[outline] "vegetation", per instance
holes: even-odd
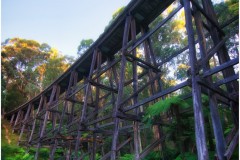
[[[4,120],[2,120],[1,125],[1,159],[4,160],[30,160],[34,159],[34,157],[36,150],[35,148],[27,148],[21,147],[17,145],[18,141],[18,134],[12,133],[12,129],[8,121]],[[48,159],[49,155],[49,149],[43,148],[39,150],[39,160],[44,160]],[[58,154],[55,155],[58,156]]]
[[[10,111],[35,96],[39,93],[50,84],[68,68],[73,61],[73,58],[61,55],[56,49],[52,48],[47,44],[43,43],[43,44],[38,43],[37,41],[18,38],[8,39],[2,43],[1,48],[1,59],[2,65],[1,72],[2,100],[1,98],[2,109],[6,111]]]
[[[91,39],[85,39],[81,40],[79,47],[78,45],[78,49],[77,53],[79,56],[79,57],[84,54],[82,53],[86,53],[84,52],[87,51],[88,48],[92,45],[94,41]]]
[[[2,73],[1,77],[2,85],[2,108],[6,111],[12,110],[27,100],[35,96],[50,84],[69,67],[73,60],[72,58],[61,55],[56,49],[52,48],[47,44],[41,44],[36,41],[17,38],[13,38],[5,41],[2,45],[2,67],[1,69]],[[172,93],[158,100],[152,104],[145,105],[146,110],[142,118],[142,123],[146,129],[141,130],[141,145],[145,147],[161,135],[163,140],[156,150],[152,151],[144,158],[145,160],[160,159],[191,160],[197,159],[195,139],[193,109],[192,98],[182,98],[190,92],[189,86],[185,88],[177,92]],[[184,18],[184,14],[181,10],[175,17],[150,37],[153,44],[153,50],[159,63],[162,62],[176,51],[187,45],[187,39]],[[18,139],[17,135],[11,133],[11,128],[7,122],[3,119],[2,124],[2,159],[10,160],[15,159],[22,159],[24,160],[33,159],[35,152],[35,148],[24,148],[16,145]],[[188,50],[182,54],[170,60],[170,62],[164,63],[161,69],[161,77],[163,88],[171,87],[187,78],[188,70]],[[211,120],[209,108],[209,100],[206,95],[202,95],[202,101],[204,113],[205,127],[207,139],[207,146],[210,151],[209,158],[214,160],[215,148],[215,143],[211,124]],[[215,8],[221,24],[227,19],[238,13],[238,1],[234,0],[230,0],[223,3],[215,4]],[[223,124],[224,136],[228,135],[233,127],[231,114],[231,110],[223,104],[219,104],[220,117]],[[95,42],[91,39],[83,39],[78,47],[77,55],[81,56]],[[156,20],[150,24],[149,28],[153,28],[178,6],[175,2],[162,15],[158,16]],[[134,159],[134,155],[131,151],[131,146],[129,145],[119,153],[120,160],[130,160]],[[236,38],[232,38],[227,44],[228,49],[232,51],[234,57],[238,51],[234,48],[238,47]],[[127,62],[125,70],[126,81],[132,78],[133,63]],[[108,151],[111,146],[112,136],[104,137],[103,152]],[[127,98],[134,92],[131,84],[124,88],[123,98]],[[49,148],[40,149],[40,159],[48,159],[49,155]],[[138,58],[144,59],[143,50],[143,46],[138,46],[136,54]],[[137,96],[141,99],[148,97],[151,91],[147,89]],[[110,24],[119,16],[124,9],[124,7],[115,12],[112,19],[109,23]],[[106,107],[98,116],[103,116],[112,112],[112,108]],[[138,81],[139,88],[150,80],[144,77]],[[57,149],[55,156],[56,160],[65,152],[61,149]],[[107,85],[109,80],[103,75],[99,78]],[[87,138],[90,136],[89,132],[83,132],[81,138]],[[52,123],[48,122],[46,127],[49,131],[52,127]],[[211,67],[216,65],[214,57],[210,62]],[[137,70],[138,74],[142,74],[144,69],[139,67]],[[234,153],[233,159],[238,157],[238,149]],[[96,159],[101,159],[100,152],[96,153]],[[76,97],[80,99],[83,93],[79,93]],[[100,103],[110,101],[109,98],[101,101]],[[89,156],[84,156],[85,160],[89,159]],[[96,89],[91,94],[95,96]],[[105,94],[102,90],[101,97]],[[225,28],[226,32],[231,29]],[[153,90],[158,87],[152,86]],[[63,127],[62,130],[68,130]]]

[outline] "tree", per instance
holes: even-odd
[[[37,79],[37,75],[35,71],[36,67],[42,64],[47,60],[48,56],[45,52],[40,52],[40,47],[41,45],[37,42],[33,40],[29,40],[17,38],[11,38],[13,39],[8,39],[3,43],[1,48],[2,50],[1,54],[2,68],[1,67],[2,75],[2,79],[5,84],[5,90],[3,90],[4,98],[2,101],[3,108],[6,108],[6,110],[12,109],[22,103],[35,94],[26,91],[26,86],[31,85],[30,84],[36,88],[39,84],[36,83]]]
[[[91,39],[85,39],[81,40],[79,47],[78,45],[78,49],[77,53],[79,56],[79,57],[83,54],[84,54],[87,49],[92,45],[94,41]]]
[[[107,26],[106,26],[104,30],[105,32],[108,28],[120,14],[124,11],[125,7],[126,6],[124,6],[119,8],[113,13],[112,18],[109,22]]]
[[[41,91],[48,85],[53,82],[56,78],[66,70],[72,62],[73,58],[60,55],[56,49],[52,49],[49,45],[45,43],[41,44],[36,41],[32,40],[28,40],[19,38],[11,38],[13,39],[8,39],[1,44],[2,51],[1,54],[2,67],[1,69],[2,73],[1,77],[2,83],[2,107],[7,111],[11,110],[37,95]]]
[[[38,71],[41,76],[42,76],[41,79],[42,80],[41,84],[42,84],[41,88],[45,88],[53,82],[57,78],[67,70],[73,60],[72,61],[72,57],[64,56],[59,53],[57,49],[51,48],[51,50],[49,52],[49,58],[47,62],[40,66],[39,65]]]

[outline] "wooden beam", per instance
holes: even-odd
[[[173,17],[182,7],[183,6],[179,6],[178,8],[171,12],[168,16],[169,17],[167,17],[157,24],[155,28],[154,28],[150,31],[142,36],[138,39],[134,43],[131,47],[132,48],[128,49],[128,53],[132,52],[134,49],[142,43],[153,34],[161,27]],[[127,48],[129,47],[128,45]]]
[[[230,144],[225,154],[224,154],[227,159],[228,160],[230,160],[231,157],[237,144],[239,143],[239,130],[238,130]]]
[[[239,74],[238,74],[231,76],[218,81],[213,84],[215,86],[221,86],[222,85],[236,80],[239,79]]]
[[[118,112],[117,114],[117,118],[118,117],[121,119],[133,121],[141,122],[141,121],[140,117],[132,114],[122,113],[124,112]]]
[[[26,126],[26,122],[29,116],[32,105],[31,103],[30,103],[26,112],[25,115],[23,122],[23,123],[19,137],[19,141],[21,141],[22,136]]]
[[[81,130],[79,129],[81,129],[84,122],[86,118],[87,105],[88,99],[89,93],[90,95],[91,86],[89,82],[89,81],[92,77],[92,74],[96,63],[97,55],[98,52],[97,49],[95,49],[93,54],[90,70],[88,77],[88,80],[86,82],[86,88],[84,98],[84,103],[82,109],[81,116],[78,123],[78,128],[77,139],[75,145],[75,159],[78,159],[78,153],[80,141],[81,134]]]
[[[154,95],[150,97],[146,98],[140,102],[138,102],[137,104],[130,106],[126,106],[128,107],[123,108],[123,112],[126,112],[138,107],[145,104],[150,102],[160,97],[164,96],[173,92],[186,86],[190,84],[189,83],[188,81],[185,81],[175,86],[169,88],[158,93],[157,93]]]
[[[97,86],[99,88],[109,91],[113,91],[114,93],[118,93],[117,90],[117,89],[109,87],[105,85],[95,82],[91,80],[89,81],[93,86]]]
[[[212,84],[208,82],[204,79],[200,78],[197,79],[199,80],[197,80],[199,84],[200,84],[208,89],[209,89],[218,94],[236,103],[237,103],[239,102],[235,99],[233,98],[235,97],[230,97],[229,94],[220,88],[215,86]]]
[[[226,138],[226,140],[225,140],[227,145],[231,142],[233,138],[236,133],[237,129],[235,127],[233,128],[232,129],[229,133]]]
[[[140,154],[140,157],[138,158],[142,159],[143,158],[149,153],[156,147],[162,142],[160,141],[162,141],[166,138],[161,138],[163,139],[159,139],[155,141],[144,149]]]
[[[41,130],[40,129],[39,140],[37,146],[36,152],[35,154],[35,158],[33,159],[37,160],[38,159],[39,151],[39,150],[41,146],[41,140],[44,136],[44,133],[45,131],[48,118],[50,112],[48,111],[46,111],[46,113],[45,113],[43,122]],[[57,91],[57,85],[54,85],[52,89],[51,95],[48,103],[46,106],[46,109],[48,110],[49,106],[53,101]]]
[[[198,156],[198,160],[207,160],[209,159],[205,133],[204,124],[204,120],[202,107],[201,100],[201,92],[199,84],[197,82],[196,68],[195,64],[197,63],[196,54],[195,44],[194,35],[194,31],[192,22],[192,18],[190,5],[190,1],[188,0],[183,0],[183,2],[185,14],[186,27],[188,38],[189,51],[189,55],[191,70],[192,90],[193,104],[194,112],[195,130],[196,144]]]
[[[211,22],[212,25],[217,28],[219,32],[223,35],[224,35],[224,33],[217,23],[212,19],[213,18],[209,16],[208,13],[206,13],[204,9],[200,6],[199,5],[196,1],[195,3],[195,0],[191,0],[192,4],[202,13],[209,22]]]
[[[206,77],[221,71],[225,69],[230,67],[239,63],[239,58],[234,58],[236,59],[233,59],[218,66],[203,73],[203,77]]]
[[[126,54],[126,56],[130,57],[135,61],[137,61],[143,64],[152,69],[156,72],[161,72],[161,70],[149,63],[144,61],[144,60],[141,59],[137,57],[130,54]]]
[[[122,51],[121,63],[120,76],[118,87],[118,92],[116,104],[113,109],[113,114],[115,126],[114,124],[114,132],[112,141],[111,154],[111,160],[116,160],[117,145],[119,130],[119,118],[117,117],[117,113],[120,106],[119,106],[122,100],[123,90],[125,78],[125,74],[126,58],[125,53],[127,52],[126,48],[128,41],[129,32],[130,30],[131,16],[127,16],[125,22],[123,39],[122,46],[123,50]]]

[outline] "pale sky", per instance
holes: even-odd
[[[114,12],[119,8],[128,4],[131,0],[59,0],[1,0],[1,42],[7,39],[16,37],[35,40],[41,43],[46,43],[62,52],[65,55],[77,56],[77,48],[81,40],[91,38],[95,41],[102,32],[103,32],[105,27],[111,19]]]

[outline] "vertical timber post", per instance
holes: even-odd
[[[35,155],[35,160],[39,159],[38,158],[39,150],[41,146],[41,141],[44,135],[45,130],[47,123],[48,117],[50,112],[49,109],[48,111],[49,107],[53,101],[56,93],[57,91],[57,85],[54,85],[52,89],[51,95],[49,101],[46,105],[46,112],[44,116],[44,120],[40,131],[39,141],[37,145],[37,149]]]
[[[134,120],[133,125],[134,137],[134,146],[135,156],[135,160],[140,160],[139,155],[141,151],[141,140],[140,133],[139,122],[135,121]],[[138,81],[137,68],[137,64],[136,60],[133,60],[132,71],[133,69],[133,92],[136,92],[138,89]],[[131,37],[133,41],[136,39],[136,23],[134,18],[132,16],[131,25]],[[137,95],[133,97],[133,105],[137,103],[138,101],[138,95]],[[136,108],[135,111],[135,113],[138,117],[139,112],[139,108]],[[133,56],[136,57],[136,48],[132,51]]]
[[[14,121],[15,115],[14,113],[11,117],[10,124],[12,126]]]
[[[209,17],[218,25],[217,17],[215,12],[213,6],[212,2],[209,0],[202,0],[203,7]],[[217,29],[216,27],[215,27],[209,22],[210,29],[211,27],[210,34],[214,43],[215,47],[221,40],[223,35],[221,35]],[[227,53],[227,49],[225,45],[219,49],[217,53],[217,54],[219,61],[220,64],[224,63],[230,60],[230,58],[228,54]],[[234,81],[227,84],[226,85],[229,94],[236,92],[239,92],[239,84],[237,81]],[[239,120],[239,106],[236,104],[232,105],[231,105],[233,117],[237,117],[235,120],[237,120],[237,122],[235,121],[235,127],[238,128]],[[226,78],[235,74],[233,67],[230,67],[222,71],[224,78]],[[233,98],[237,98],[239,97],[235,97]]]
[[[213,129],[216,142],[216,149],[219,160],[225,160],[224,154],[226,149],[226,144],[221,123],[220,117],[218,111],[217,104],[216,95],[209,90],[208,91],[208,95],[210,103],[209,103],[211,119],[212,121]],[[199,44],[200,48],[200,53],[203,60],[207,53],[206,48],[206,43],[204,34],[203,29],[203,27],[200,14],[199,13],[194,6],[194,17],[197,31]],[[208,62],[204,62],[203,65],[203,70],[204,72],[210,69],[209,63]],[[207,80],[210,83],[212,83],[211,77],[208,77]]]
[[[122,50],[121,65],[119,82],[118,89],[118,93],[116,105],[115,105],[113,110],[114,126],[114,130],[112,143],[111,154],[111,160],[116,160],[117,144],[118,140],[119,128],[119,123],[120,119],[117,117],[117,113],[120,105],[123,93],[124,82],[125,78],[125,74],[126,58],[125,54],[127,49],[126,48],[128,41],[129,29],[130,31],[131,16],[127,16],[126,18],[124,30],[123,41],[122,46]]]
[[[21,114],[22,110],[20,109],[17,114],[17,116],[14,123],[12,133],[14,133],[15,129],[15,127],[19,121]]]
[[[91,79],[94,68],[96,61],[97,53],[97,49],[95,49],[93,54],[90,70],[87,81],[85,82],[87,83],[86,90],[84,97],[84,103],[82,108],[82,112],[81,116],[79,120],[77,137],[75,147],[75,159],[78,159],[78,153],[80,142],[81,134],[81,130],[84,124],[83,124],[85,120],[86,113],[87,107],[88,95],[89,97],[91,87],[90,80]]]
[[[32,128],[30,136],[28,142],[29,144],[32,140],[32,139],[36,125],[37,117],[40,111],[43,104],[44,99],[44,95],[41,95],[41,97],[39,105],[35,116]]]
[[[26,113],[24,119],[22,123],[23,123],[19,137],[18,145],[21,140],[22,136],[22,135],[25,129],[27,118],[28,120],[29,115],[32,105],[33,104],[29,103]]]
[[[68,102],[66,100],[64,104],[64,105],[60,118],[59,125],[56,132],[54,133],[54,137],[55,139],[58,133],[59,134],[60,132],[62,127],[63,121],[67,106],[68,106]],[[71,88],[74,84],[74,81],[75,71],[72,71],[71,73],[69,82],[65,97],[67,98],[68,94],[69,95]],[[54,145],[53,143],[50,154],[50,160],[53,160],[54,159],[54,155],[57,147],[58,142],[56,138],[55,140],[54,141]],[[59,96],[58,91],[56,97],[57,99]]]
[[[91,156],[91,160],[95,160],[96,153],[97,147],[97,133],[94,132],[93,135],[92,150]],[[100,90],[98,86],[96,86],[96,93],[95,108],[96,114],[95,118],[97,118],[98,114],[99,102]],[[98,51],[97,58],[97,72],[99,72],[101,67],[102,57],[101,57],[102,55],[100,51]],[[96,80],[98,84],[100,82],[100,78],[99,77]],[[96,124],[98,123],[94,124],[94,129],[96,129],[98,124]]]
[[[198,155],[198,160],[207,160],[209,159],[205,133],[204,125],[204,121],[202,108],[201,99],[201,92],[200,87],[197,81],[196,65],[195,67],[195,65],[197,61],[196,56],[195,44],[194,37],[194,33],[192,19],[190,4],[190,0],[183,0],[184,9],[185,13],[186,24],[186,28],[188,36],[189,54],[190,63],[191,69],[192,92],[193,102],[194,115],[195,125],[195,131],[196,143]]]

